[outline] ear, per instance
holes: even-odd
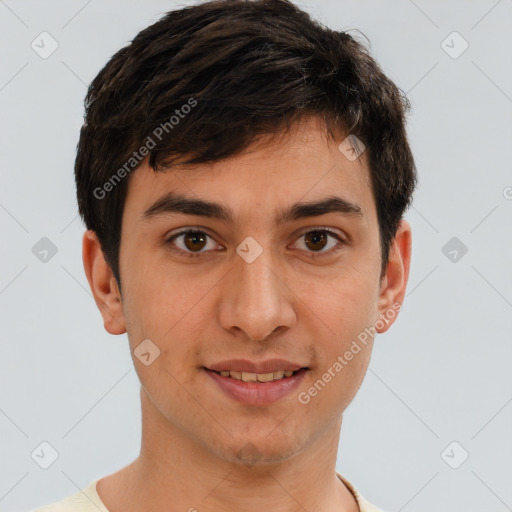
[[[95,232],[91,230],[87,230],[83,235],[82,254],[84,268],[94,299],[103,319],[105,330],[111,334],[122,334],[126,332],[126,324],[123,311],[122,300],[115,278],[110,267],[106,261],[99,241]]]
[[[375,326],[377,332],[381,333],[386,332],[396,319],[401,308],[405,295],[409,273],[411,257],[412,235],[411,227],[405,219],[401,219],[397,232],[390,246],[390,250],[389,259],[385,274],[381,282],[379,297],[379,304],[378,309],[380,316],[376,321]]]

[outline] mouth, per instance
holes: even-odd
[[[206,367],[202,367],[205,372],[222,392],[231,399],[233,399],[242,404],[252,406],[267,406],[282,399],[293,394],[304,381],[309,370],[309,367],[303,367],[295,366],[295,369],[267,371],[264,373],[248,372],[235,370],[215,370]]]
[[[205,367],[205,370],[215,373],[223,377],[240,381],[247,382],[267,383],[290,378],[299,373],[307,371],[310,368],[304,367],[297,370],[280,370],[264,373],[257,373],[237,371],[227,370],[216,371]]]

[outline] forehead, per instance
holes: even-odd
[[[343,139],[330,142],[318,121],[310,120],[297,126],[286,135],[275,137],[266,136],[258,140],[241,153],[214,163],[182,166],[176,166],[164,171],[156,172],[145,163],[131,175],[125,205],[125,215],[136,220],[141,220],[171,193],[182,198],[201,200],[224,205],[224,220],[241,222],[258,217],[272,216],[275,223],[278,219],[285,220],[291,204],[310,202],[317,199],[336,198],[361,210],[366,221],[376,212],[369,171],[364,153],[355,160],[349,159],[339,146]]]

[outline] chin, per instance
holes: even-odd
[[[229,462],[239,464],[248,467],[257,467],[266,466],[282,462],[294,456],[298,450],[297,446],[291,446],[289,443],[291,439],[283,440],[278,444],[275,440],[271,440],[265,436],[260,439],[244,439],[237,443],[233,443],[224,451],[223,455],[218,454]]]

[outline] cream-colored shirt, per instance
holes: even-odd
[[[96,490],[96,484],[99,478],[91,483],[84,489],[58,502],[35,509],[29,512],[110,512],[103,503]],[[354,496],[359,506],[360,512],[384,512],[365,500],[360,494],[347,480],[337,473],[337,476],[342,480],[349,490]]]

